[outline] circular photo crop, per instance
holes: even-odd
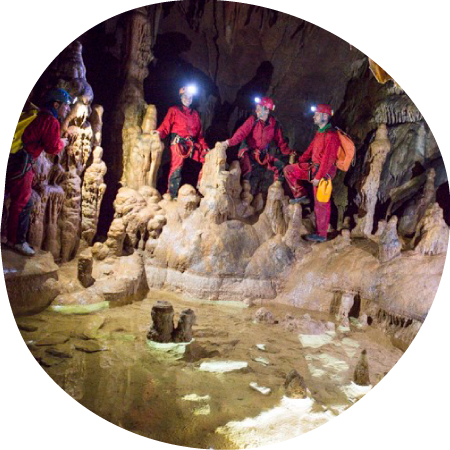
[[[380,383],[411,345],[427,317],[443,274],[449,237],[450,193],[443,157],[428,124],[399,81],[353,45],[309,21],[261,6],[216,0],[190,0],[147,5],[115,15],[86,31],[54,57],[24,100],[2,176],[4,183],[1,248],[4,278],[14,321],[40,373],[85,408],[106,421],[144,438],[185,447],[208,449],[242,449],[282,443],[322,426],[345,412]]]

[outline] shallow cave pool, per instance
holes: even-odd
[[[116,425],[139,435],[167,443],[196,448],[232,449],[254,447],[277,443],[303,434],[329,421],[347,409],[378,383],[403,354],[381,331],[373,328],[362,329],[354,320],[349,328],[337,326],[330,315],[305,311],[285,305],[268,303],[263,306],[275,316],[275,323],[261,322],[255,319],[259,305],[248,307],[242,302],[224,302],[202,301],[167,292],[151,291],[144,300],[120,307],[100,309],[89,314],[62,314],[49,310],[36,315],[17,319],[18,326],[32,354],[52,379],[67,393],[92,412]],[[191,343],[159,344],[147,340],[147,333],[151,325],[151,310],[157,300],[169,301],[175,309],[175,319],[184,308],[195,310],[196,318]],[[306,398],[291,398],[286,395],[285,380],[293,368],[304,378],[308,394]],[[361,386],[354,383],[354,372],[363,351],[367,351],[370,385]]]

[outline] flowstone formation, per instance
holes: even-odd
[[[225,167],[225,151],[218,143],[207,155],[199,190],[203,197],[199,197],[192,186],[182,186],[176,203],[164,200],[158,204],[164,209],[167,221],[159,238],[147,245],[146,268],[150,286],[171,289],[178,288],[204,298],[219,299],[233,299],[236,295],[269,298],[275,297],[274,283],[277,277],[293,260],[296,247],[301,245],[294,229],[288,233],[290,221],[299,223],[302,210],[290,209],[281,184],[277,182],[270,187],[264,209],[253,225],[242,220],[236,219],[236,207],[242,203],[236,179]]]
[[[144,249],[148,240],[153,240],[158,237],[166,221],[163,210],[157,203],[162,199],[156,188],[156,180],[164,146],[158,136],[151,132],[156,129],[157,119],[157,112],[155,107],[146,103],[144,99],[143,81],[148,76],[148,65],[153,58],[151,47],[157,25],[157,17],[148,17],[144,7],[131,12],[127,17],[126,56],[123,68],[124,85],[119,97],[119,103],[114,119],[115,129],[113,133],[116,138],[115,144],[117,152],[123,155],[122,160],[113,164],[122,168],[121,186],[114,201],[115,213],[104,244],[98,243],[94,245],[93,252],[95,258],[102,260],[109,256],[121,256],[136,249]],[[120,134],[121,140],[117,139]]]
[[[127,186],[136,190],[145,185],[156,188],[156,181],[164,146],[158,136],[150,133],[156,129],[157,119],[157,113],[154,105],[148,105],[144,116],[140,125],[136,124],[137,117],[132,106],[125,111],[125,122],[123,132],[124,154],[124,170],[123,177],[121,182],[123,186]]]
[[[360,216],[358,219],[357,225],[352,231],[352,236],[370,236],[373,230],[375,209],[379,187],[382,169],[387,156],[391,148],[386,125],[382,123],[378,128],[376,134],[375,139],[370,146],[368,156],[369,174],[363,179],[360,191]]]
[[[91,124],[93,131],[93,150],[92,154],[93,158],[91,165],[85,171],[82,189],[82,228],[81,235],[83,240],[90,246],[92,243],[96,233],[101,206],[106,187],[104,181],[104,177],[107,171],[106,165],[102,159],[103,153],[103,149],[101,146],[103,108],[98,105],[94,105],[91,117]]]

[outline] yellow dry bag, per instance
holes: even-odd
[[[37,117],[39,111],[36,107],[28,110],[21,113],[19,121],[16,128],[10,152],[14,154],[15,153],[22,148],[23,145],[22,140],[22,136],[25,130],[30,123]]]
[[[326,203],[330,200],[332,189],[332,184],[331,179],[322,178],[319,183],[317,191],[317,200],[322,203]]]

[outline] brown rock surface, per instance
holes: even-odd
[[[58,279],[58,267],[55,263],[51,254],[46,252],[38,252],[33,258],[25,257],[15,252],[5,248],[2,248],[3,271],[7,290],[13,312],[16,316],[32,314],[41,311],[47,307],[59,293],[54,281]]]

